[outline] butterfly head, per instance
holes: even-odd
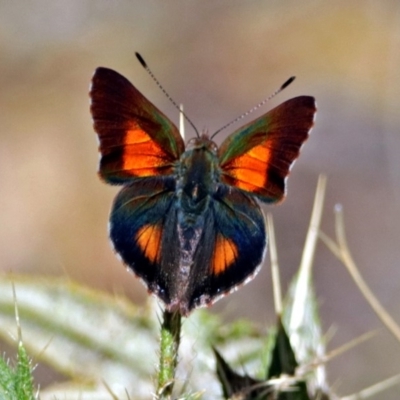
[[[218,151],[218,147],[215,142],[211,140],[207,132],[203,132],[201,136],[193,138],[188,141],[186,146],[186,150],[204,149],[207,150],[216,155]]]

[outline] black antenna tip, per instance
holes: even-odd
[[[137,58],[141,65],[145,68],[147,68],[147,65],[142,56],[137,52],[135,52],[135,54]]]
[[[281,86],[281,90],[285,89],[288,86],[294,81],[296,77],[294,76],[291,77]]]

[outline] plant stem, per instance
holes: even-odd
[[[165,399],[165,400],[170,399],[172,394],[175,376],[175,373],[178,361],[178,351],[180,342],[181,322],[181,316],[179,312],[172,312],[164,311],[163,316],[163,321],[161,329],[160,358],[158,377],[157,395],[160,400]]]

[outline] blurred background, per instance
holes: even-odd
[[[349,243],[354,257],[364,277],[385,307],[400,323],[400,156],[399,124],[400,120],[400,3],[396,0],[369,1],[319,0],[249,1],[229,0],[207,1],[183,0],[165,1],[45,0],[12,2],[0,0],[0,269],[38,276],[63,276],[106,291],[125,293],[136,302],[144,302],[147,294],[140,282],[125,270],[113,254],[107,238],[108,212],[118,188],[105,185],[97,177],[97,140],[91,124],[88,94],[90,80],[96,66],[104,66],[118,70],[174,121],[179,122],[177,112],[136,60],[134,52],[139,51],[175,101],[184,104],[186,112],[200,130],[206,128],[213,132],[270,94],[290,76],[298,76],[293,84],[259,111],[258,115],[289,98],[299,95],[314,95],[319,109],[315,128],[290,176],[287,199],[282,205],[268,208],[274,215],[283,285],[286,289],[300,262],[318,174],[328,174],[328,186],[323,228],[329,235],[334,233],[333,207],[337,202],[343,204]],[[325,330],[335,327],[335,333],[328,346],[330,350],[368,331],[381,328],[380,323],[352,282],[344,268],[320,242],[315,262],[315,283]],[[332,361],[328,364],[329,380],[339,394],[354,392],[399,372],[400,345],[383,330],[376,337]],[[269,264],[267,259],[264,268],[254,281],[214,306],[212,310],[227,320],[249,316],[265,327],[274,322]],[[398,399],[398,389],[385,394],[384,399]],[[238,125],[216,137],[218,143]],[[187,137],[195,135],[188,126]]]

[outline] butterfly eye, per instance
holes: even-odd
[[[207,146],[209,150],[215,154],[217,154],[218,150],[218,146],[212,141],[210,139]]]
[[[199,142],[198,138],[193,138],[188,141],[186,146],[186,150],[191,150],[197,147],[198,147]]]

